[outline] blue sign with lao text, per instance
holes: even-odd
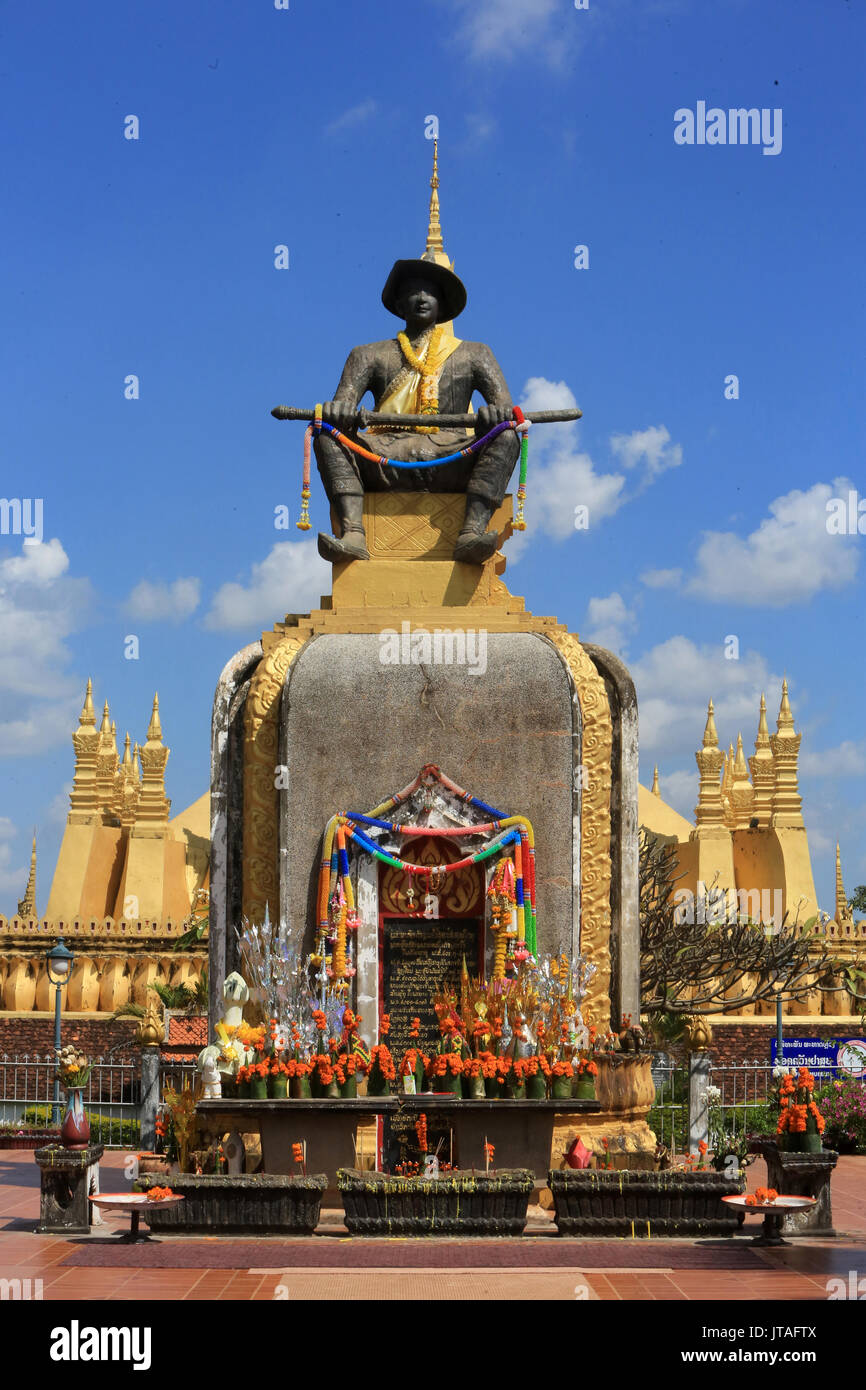
[[[814,1073],[837,1075],[841,1069],[845,1071],[858,1070],[864,1065],[858,1056],[855,1060],[849,1055],[854,1049],[866,1051],[866,1043],[856,1040],[846,1043],[839,1039],[805,1038],[783,1038],[782,1057],[778,1057],[778,1041],[774,1036],[771,1040],[771,1057],[774,1066],[780,1062],[793,1071],[805,1066]]]

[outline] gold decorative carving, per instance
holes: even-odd
[[[441,892],[437,892],[440,916],[470,915],[475,910],[482,912],[482,885],[481,872],[478,866],[471,866],[445,877]],[[401,914],[422,909],[424,893],[428,890],[425,881],[400,869],[389,867],[383,871],[380,890],[380,905],[384,912]],[[409,862],[434,867],[446,862],[454,862],[462,856],[453,844],[424,836],[413,840],[402,852],[401,857]],[[407,900],[407,892],[414,889],[414,909]]]
[[[267,651],[252,677],[244,709],[243,861],[243,913],[251,921],[262,922],[267,905],[271,920],[279,920],[278,871],[278,793],[275,782],[278,754],[280,696],[287,671],[307,639],[297,635],[283,638]]]
[[[612,739],[612,721],[603,680],[577,638],[568,632],[557,630],[550,633],[550,638],[565,660],[573,678],[581,711],[582,735],[581,761],[586,771],[583,779],[580,846],[580,951],[596,967],[583,1008],[585,1020],[599,1027],[609,1027],[611,958],[610,953],[611,827],[610,814]]]
[[[368,544],[371,558],[403,559],[423,556],[427,559],[451,560],[455,541],[460,531],[465,510],[465,496],[458,494],[420,493],[413,509],[408,512],[401,494],[383,493],[367,494],[373,504],[365,507],[365,522],[368,529]]]

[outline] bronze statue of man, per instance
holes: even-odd
[[[474,431],[461,429],[377,426],[358,434],[356,414],[361,400],[369,390],[378,412],[406,414],[466,414],[477,391],[487,403],[477,411],[474,435],[480,438],[497,424],[512,417],[513,406],[506,382],[494,355],[484,343],[459,341],[449,326],[466,305],[466,290],[455,273],[433,259],[397,260],[382,291],[382,303],[406,323],[399,337],[355,347],[348,357],[333,400],[323,405],[322,419],[371,452],[401,462],[417,463],[418,467],[396,468],[372,462],[347,449],[324,431],[315,438],[315,454],[325,490],[340,519],[341,538],[319,533],[318,552],[328,560],[369,559],[363,526],[364,491],[405,490],[466,493],[465,519],[454,549],[454,559],[480,565],[496,551],[497,535],[486,528],[502,500],[519,454],[519,438],[514,430],[505,430],[480,451],[438,467],[423,465],[467,446]]]

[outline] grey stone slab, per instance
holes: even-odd
[[[537,634],[487,634],[485,670],[473,675],[466,664],[387,664],[380,659],[384,647],[379,635],[322,635],[309,642],[289,669],[282,704],[281,760],[288,769],[287,787],[280,792],[283,860],[281,910],[288,924],[306,924],[309,943],[322,834],[328,818],[339,810],[367,811],[410,782],[425,763],[436,763],[448,777],[505,814],[526,813],[535,828],[540,950],[572,950],[579,875],[574,856],[574,763],[579,760],[579,734],[571,681],[564,662],[553,644]]]

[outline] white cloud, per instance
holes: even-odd
[[[29,872],[29,850],[26,854],[23,849],[15,851],[8,842],[0,842],[0,913],[7,917],[16,913],[18,900],[24,896]],[[15,862],[20,854],[20,862]]]
[[[378,103],[371,98],[348,109],[325,126],[325,133],[331,135],[362,124],[374,115],[378,108]]]
[[[200,581],[196,578],[179,578],[171,583],[142,580],[133,589],[126,600],[125,607],[130,616],[144,622],[161,621],[179,622],[189,617],[197,609],[200,599]]]
[[[866,772],[866,743],[847,740],[833,748],[821,750],[802,749],[799,765],[802,773],[815,778],[840,778],[858,776]]]
[[[678,444],[671,444],[670,432],[663,426],[653,426],[641,431],[634,431],[628,435],[613,435],[610,441],[611,450],[626,468],[632,469],[643,463],[646,483],[651,482],[663,472],[682,464],[682,447]]]
[[[624,660],[626,654],[625,645],[628,637],[637,627],[636,617],[627,607],[619,592],[613,592],[605,597],[594,597],[590,599],[587,608],[586,631],[581,633],[582,639],[608,649]]]
[[[680,583],[683,571],[677,567],[669,569],[656,569],[645,571],[640,577],[642,583],[651,588],[677,588]]]
[[[726,660],[722,643],[700,646],[680,634],[653,647],[630,666],[638,697],[641,754],[652,762],[688,762],[701,745],[709,698],[713,698],[720,745],[725,749],[742,732],[747,756],[751,752],[758,723],[760,693],[765,690],[770,712],[781,688],[781,676],[771,673],[763,656],[757,652],[745,652],[739,660]]]
[[[22,555],[8,557],[0,563],[0,594],[6,585],[31,585],[43,588],[51,584],[68,570],[69,560],[59,540],[55,538],[46,543],[27,543],[22,545]]]
[[[692,770],[660,767],[659,772],[660,794],[663,801],[690,821],[694,820],[694,809],[697,803],[698,793],[698,769],[695,763]],[[641,782],[648,787],[651,785],[651,779],[645,767],[641,771]],[[696,747],[701,743],[699,737]]]
[[[68,740],[81,704],[84,681],[69,672],[70,655],[66,639],[87,624],[93,594],[88,580],[68,578],[69,559],[58,539],[43,544],[22,546],[22,553],[0,561],[0,709],[0,756],[29,756]]]
[[[670,436],[664,426],[611,437],[611,450],[622,459],[624,467],[636,474],[634,489],[627,493],[625,472],[599,472],[589,454],[578,448],[578,422],[539,425],[530,431],[529,512],[532,527],[560,541],[584,529],[592,529],[615,513],[626,502],[649,486],[664,468],[674,466],[682,459],[680,445],[670,446]],[[576,408],[577,400],[567,383],[534,376],[525,383],[520,403],[528,416],[534,411]],[[576,507],[586,507],[588,526],[575,527]],[[513,545],[508,553],[515,558]]]
[[[0,816],[0,841],[7,840],[15,837],[18,833],[17,828],[10,818],[4,816]]]
[[[540,425],[530,431],[529,501],[533,524],[558,540],[575,534],[575,508],[579,505],[587,507],[590,528],[615,513],[621,504],[625,478],[622,474],[598,474],[589,455],[577,448],[577,423]],[[573,393],[564,381],[552,382],[540,376],[527,380],[520,403],[524,411],[575,408],[577,403]]]
[[[561,67],[569,54],[583,37],[577,25],[584,16],[575,14],[571,5],[564,11],[562,0],[452,0],[452,5],[462,17],[457,30],[456,38],[461,47],[467,48],[469,57],[483,62],[509,60],[517,63],[528,52],[537,53],[552,66]]]
[[[855,580],[859,563],[858,536],[828,535],[826,503],[834,497],[844,496],[852,484],[841,478],[831,484],[817,483],[807,491],[793,490],[770,503],[768,516],[745,539],[732,532],[705,532],[697,552],[694,576],[685,590],[714,601],[780,607],[809,599],[821,591],[841,589]]]
[[[330,565],[319,557],[315,540],[306,540],[298,542],[285,541],[276,543],[264,561],[253,565],[248,585],[230,581],[220,587],[205,618],[205,626],[213,630],[254,629],[281,619],[287,611],[308,611],[318,605],[321,595],[328,591],[331,573]]]

